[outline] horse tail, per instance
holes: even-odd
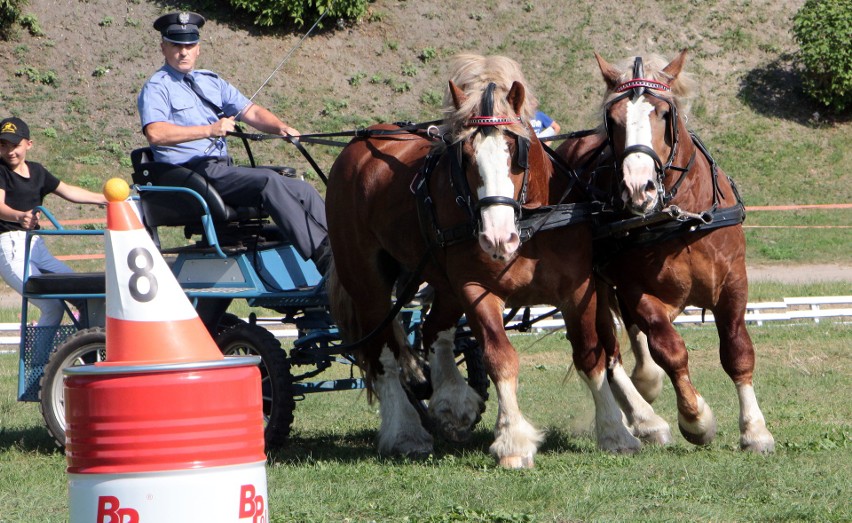
[[[328,296],[331,313],[336,323],[342,340],[347,344],[361,338],[361,328],[355,313],[354,301],[340,281],[334,260],[332,258],[327,275],[326,288]]]
[[[342,342],[348,345],[361,340],[364,336],[363,327],[357,316],[355,303],[352,297],[342,284],[339,277],[334,260],[332,258],[327,275],[326,286],[331,314],[337,326]],[[366,383],[368,401],[372,402],[374,397],[373,388],[374,376],[371,372],[371,368],[363,350],[354,350],[357,364]]]

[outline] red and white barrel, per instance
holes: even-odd
[[[128,190],[108,190],[111,179],[104,191],[109,200],[106,241],[107,310],[105,362],[65,369],[66,449],[71,523],[156,523],[168,521],[239,522],[268,523],[267,495],[259,357],[223,357],[127,201]]]

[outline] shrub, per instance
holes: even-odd
[[[27,0],[0,0],[0,39],[8,40],[14,34],[14,26],[19,20],[21,16],[23,7],[27,4]]]
[[[308,22],[313,23],[321,14],[326,13],[326,17],[331,19],[335,18],[353,20],[359,18],[366,12],[367,0],[228,0],[231,5],[255,16],[254,23],[260,26],[280,26],[293,22],[300,26]]]
[[[794,17],[793,33],[800,46],[799,56],[805,68],[804,84],[807,94],[823,105],[836,112],[842,112],[852,107],[852,39],[852,0],[807,0]]]

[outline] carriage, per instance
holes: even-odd
[[[231,209],[191,170],[153,162],[144,148],[131,155],[143,222],[157,243],[161,227],[182,227],[188,237],[201,236],[197,244],[162,251],[174,258],[172,269],[224,353],[261,355],[267,444],[281,444],[289,432],[295,397],[312,392],[366,387],[380,399],[379,452],[417,456],[432,452],[431,427],[450,440],[464,440],[481,415],[490,377],[499,398],[493,453],[504,468],[531,467],[542,436],[523,416],[517,402],[518,358],[505,331],[528,328],[536,320],[517,313],[525,307],[549,302],[563,314],[576,365],[595,402],[597,440],[601,449],[634,452],[645,442],[666,444],[672,440],[669,426],[650,407],[664,370],[676,384],[681,434],[691,443],[708,444],[715,436],[715,418],[690,381],[683,343],[670,325],[678,310],[694,302],[719,318],[722,364],[735,383],[741,406],[741,447],[764,453],[774,448],[751,384],[755,355],[743,323],[745,288],[742,230],[743,206],[732,180],[722,175],[698,137],[686,130],[670,92],[683,67],[684,53],[646,77],[639,58],[629,74],[597,58],[608,89],[601,129],[561,136],[566,142],[555,152],[529,133],[530,97],[521,74],[509,61],[460,56],[444,102],[455,111],[443,125],[379,125],[358,132],[332,166],[327,196],[331,243],[337,260],[328,281],[322,281],[312,263],[303,261],[264,220],[258,209]],[[50,275],[28,279],[24,301],[34,297],[85,300],[84,311],[48,360],[44,351],[27,359],[38,336],[22,336],[22,399],[34,399],[39,389],[47,425],[61,442],[63,431],[61,369],[71,364],[92,362],[103,356],[103,276],[80,274],[66,281]],[[226,313],[234,298],[281,313],[281,321],[295,324],[299,335],[288,353],[264,327]],[[611,312],[618,308],[643,369],[654,369],[651,378],[636,370],[632,381],[623,370]],[[360,366],[366,377],[310,381],[336,363]],[[418,283],[431,283],[436,295],[429,307],[405,307]],[[650,174],[646,181],[626,180],[624,165]],[[640,132],[628,126],[656,114]],[[467,364],[467,379],[458,374],[459,362]]]

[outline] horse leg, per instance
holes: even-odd
[[[381,420],[378,437],[378,450],[381,455],[427,456],[433,452],[432,436],[423,428],[416,410],[410,402],[401,382],[403,369],[398,358],[405,364],[406,360],[404,351],[410,352],[400,322],[395,319],[390,327],[377,334],[373,340],[368,340],[359,351],[359,361],[368,383],[370,399],[374,394],[378,399]],[[382,322],[390,310],[390,290],[392,283],[380,274],[374,265],[367,263],[371,256],[349,257],[350,262],[344,267],[332,269],[328,285],[332,310],[346,342],[353,342],[361,339]],[[343,280],[348,284],[345,288],[342,284]]]
[[[379,400],[381,422],[378,439],[379,455],[399,455],[418,458],[427,456],[433,452],[433,441],[431,435],[423,428],[416,410],[410,402],[401,382],[401,370],[396,358],[388,346],[384,346],[379,357],[382,368],[375,381],[375,390]]]
[[[637,306],[635,318],[640,327],[647,334],[649,347],[654,360],[661,366],[670,378],[677,398],[679,430],[686,440],[695,445],[707,445],[715,438],[716,430],[715,416],[707,403],[692,384],[688,367],[688,355],[684,341],[674,328],[667,306],[656,298],[644,293]]]
[[[626,331],[635,362],[630,378],[637,390],[648,403],[652,403],[660,394],[665,373],[652,359],[648,346],[647,337],[639,328],[626,309],[617,299],[612,286],[606,285],[607,293],[598,292],[598,296],[606,296],[610,301],[614,312],[616,307],[622,323]],[[598,289],[603,288],[599,279]]]
[[[615,399],[619,405],[634,436],[646,443],[665,445],[671,443],[672,439],[671,429],[666,421],[658,415],[637,389],[634,383],[627,375],[622,363],[619,351],[617,338],[615,334],[615,322],[612,314],[613,310],[608,302],[611,295],[598,292],[597,332],[606,353],[607,361],[607,378]]]
[[[655,363],[650,353],[647,337],[635,324],[630,324],[626,330],[635,361],[635,365],[631,373],[630,378],[637,390],[648,403],[653,403],[661,393],[665,371]]]
[[[428,347],[428,354],[433,392],[429,402],[428,412],[436,430],[449,441],[458,442],[466,441],[471,436],[473,427],[480,418],[484,407],[484,402],[480,395],[468,385],[458,368],[455,358],[455,335],[457,322],[463,311],[456,305],[451,307],[441,294],[436,292],[436,296],[429,314],[423,325],[424,346]]]
[[[573,361],[580,377],[590,389],[595,407],[595,427],[598,446],[604,450],[614,452],[632,452],[641,448],[641,443],[626,427],[619,407],[607,378],[606,367],[606,355],[597,331],[599,329],[605,336],[604,340],[611,338],[612,346],[611,350],[614,354],[615,341],[611,317],[607,315],[598,319],[598,307],[592,282],[578,287],[576,303],[572,308],[564,307],[562,311],[568,337],[573,347]],[[610,333],[607,339],[606,331]]]
[[[743,314],[744,307],[735,307],[724,302],[724,306],[717,306],[713,312],[720,340],[720,358],[723,368],[735,384],[739,400],[740,414],[739,419],[741,449],[761,453],[769,453],[774,451],[775,442],[773,437],[766,427],[764,416],[758,405],[752,382],[755,358],[753,345],[747,330]]]
[[[543,434],[527,421],[520,409],[517,397],[519,364],[519,360],[517,352],[510,342],[503,326],[502,312],[504,304],[502,300],[480,288],[473,289],[469,287],[465,289],[466,298],[473,308],[468,308],[467,317],[472,329],[483,348],[483,358],[487,373],[495,385],[498,404],[497,418],[495,426],[495,440],[489,450],[500,466],[509,469],[534,468],[534,457],[540,444],[544,438]]]

